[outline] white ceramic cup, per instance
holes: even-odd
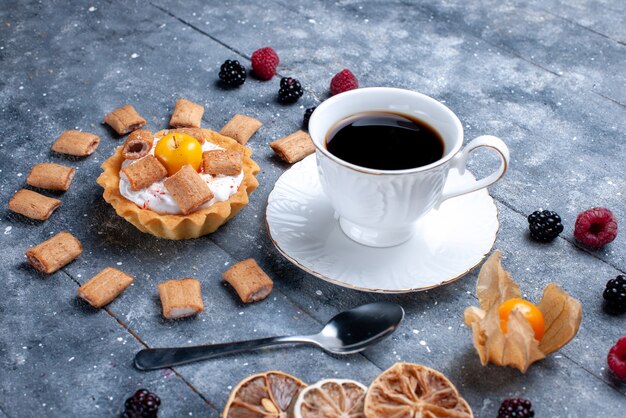
[[[368,246],[383,247],[397,245],[410,239],[416,229],[414,225],[420,218],[445,200],[484,188],[498,181],[504,174],[509,163],[509,150],[502,140],[493,136],[480,136],[471,141],[462,150],[463,138],[463,127],[457,116],[447,107],[431,97],[412,91],[393,88],[376,87],[355,89],[330,98],[317,107],[310,118],[309,131],[316,149],[317,163],[321,184],[338,216],[341,228],[346,235],[355,241]],[[392,112],[414,117],[433,127],[442,137],[444,144],[444,154],[440,159],[428,165],[404,170],[382,170],[366,168],[349,163],[331,154],[326,147],[327,135],[336,124],[348,117],[361,113],[377,111]],[[487,147],[496,150],[501,160],[499,168],[488,176],[463,187],[444,187],[450,169],[456,169],[463,175],[470,152],[480,147]]]

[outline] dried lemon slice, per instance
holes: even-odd
[[[397,363],[378,376],[370,386],[366,395],[364,412],[367,418],[391,417],[402,418],[433,418],[437,417],[472,418],[473,414],[468,404],[460,395],[452,383],[442,374],[425,366],[408,363]]]
[[[365,395],[367,387],[360,383],[352,380],[334,379],[327,379],[320,381],[313,385],[307,387],[300,392],[297,399],[294,410],[294,418],[365,418],[363,411]]]
[[[233,390],[222,414],[222,418],[270,418],[274,417],[283,418],[289,416],[287,412],[299,393],[306,385],[294,376],[278,371],[269,371],[261,374],[249,376],[238,384]]]

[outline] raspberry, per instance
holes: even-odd
[[[308,130],[309,122],[311,116],[316,107],[311,107],[313,108],[307,108],[304,115],[303,120],[303,128],[307,130]]]
[[[265,47],[254,51],[251,58],[252,69],[257,77],[262,80],[270,80],[276,73],[276,69],[279,63],[279,58],[273,48],[269,47]]]
[[[358,88],[359,86],[358,81],[354,74],[348,69],[344,69],[333,77],[330,83],[330,89],[331,95],[335,95],[343,92]]]
[[[535,416],[532,406],[531,401],[524,399],[505,399],[502,403],[500,408],[498,412],[498,418],[530,418]]]
[[[541,211],[536,211],[528,216],[529,228],[531,237],[536,240],[542,242],[549,242],[553,240],[563,231],[563,227],[560,216],[556,212],[545,210]]]
[[[605,308],[609,313],[620,314],[626,313],[626,276],[622,275],[618,275],[613,279],[609,280],[603,293],[603,297],[605,301]]]
[[[297,101],[303,94],[303,90],[300,82],[296,79],[289,77],[283,77],[280,82],[280,88],[278,94],[280,103],[293,103]]]
[[[157,395],[145,389],[138,389],[132,397],[128,398],[125,402],[125,410],[121,418],[156,418],[161,401]]]
[[[626,380],[626,337],[621,337],[617,342],[609,351],[607,358],[607,362],[610,369],[619,379]]]
[[[223,82],[229,86],[236,87],[242,85],[245,81],[247,76],[245,67],[236,60],[226,60],[220,67],[219,77]]]
[[[580,242],[592,248],[599,248],[613,241],[617,235],[617,223],[613,214],[609,209],[597,207],[585,211],[579,214],[576,220],[574,232],[574,237]]]

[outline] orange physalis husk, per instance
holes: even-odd
[[[498,365],[515,367],[524,373],[531,364],[558,350],[566,344],[577,334],[582,318],[582,310],[581,303],[569,295],[554,283],[550,283],[544,290],[541,301],[537,306],[543,315],[545,323],[545,333],[540,342],[535,339],[533,329],[521,313],[516,310],[512,311],[508,319],[508,329],[506,335],[501,328],[498,307],[507,300],[521,297],[519,286],[512,280],[511,275],[502,268],[500,251],[495,251],[481,268],[478,279],[477,291],[480,307],[470,307],[465,310],[464,318],[466,325],[472,328],[474,345],[479,355],[482,365],[490,363]]]

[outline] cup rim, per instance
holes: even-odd
[[[309,123],[309,127],[314,126],[319,114],[327,108],[340,101],[348,100],[354,96],[359,96],[364,94],[381,93],[389,93],[407,95],[411,95],[432,105],[439,108],[448,115],[460,134],[460,140],[440,159],[430,164],[409,169],[397,170],[389,170],[375,169],[364,167],[350,163],[337,157],[329,152],[322,142],[320,145],[311,134],[313,144],[317,151],[338,164],[355,171],[369,174],[384,175],[392,175],[411,174],[430,170],[444,164],[454,157],[462,147],[463,141],[463,129],[460,120],[452,110],[439,101],[422,93],[406,89],[387,87],[366,87],[352,90],[336,95],[326,100],[319,105],[311,115]],[[325,133],[322,141],[325,142]],[[311,133],[310,127],[308,132]]]

